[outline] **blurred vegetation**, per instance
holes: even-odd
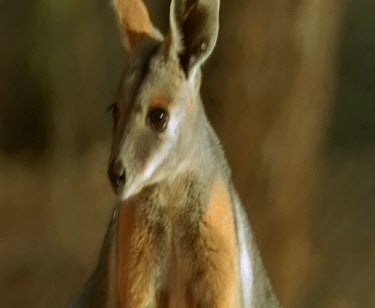
[[[370,0],[347,1],[331,0],[252,0],[222,1],[220,35],[215,53],[205,67],[202,93],[208,114],[223,143],[233,170],[234,179],[247,210],[274,286],[285,307],[375,307],[375,270],[373,265],[375,258],[375,104],[375,2]],[[111,120],[105,109],[113,100],[122,70],[126,64],[109,1],[73,1],[38,0],[21,2],[0,1],[0,307],[63,307],[86,279],[93,268],[113,203],[113,197],[105,176],[111,135]],[[165,32],[169,0],[158,1],[148,0],[153,20]]]

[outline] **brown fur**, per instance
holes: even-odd
[[[217,178],[212,185],[209,194],[205,198],[207,205],[189,204],[186,208],[179,205],[168,205],[164,208],[157,203],[157,196],[158,188],[153,188],[153,192],[145,192],[123,205],[119,216],[117,260],[118,284],[120,307],[145,307],[149,305],[160,307],[183,307],[184,303],[188,307],[236,307],[239,299],[239,286],[236,236],[231,201],[228,190],[221,178]],[[205,209],[202,214],[196,215],[198,207]],[[183,199],[181,205],[190,202]],[[197,206],[195,210],[189,206]]]
[[[155,292],[153,280],[155,278],[153,270],[158,259],[156,254],[157,250],[154,244],[158,241],[157,234],[154,230],[152,225],[148,223],[147,215],[143,207],[139,204],[142,200],[143,196],[129,201],[123,205],[121,211],[119,219],[118,236],[117,261],[118,285],[120,304],[120,308],[131,307],[146,307],[151,304],[153,304]]]
[[[170,49],[172,45],[172,37],[170,31],[165,37],[162,47],[163,53],[167,56],[170,51]]]
[[[193,246],[195,257],[192,272],[192,286],[194,295],[190,307],[235,307],[238,296],[237,292],[239,279],[238,277],[237,248],[235,229],[231,203],[228,190],[221,179],[217,179],[212,186],[208,202],[207,209],[199,223],[199,236]]]

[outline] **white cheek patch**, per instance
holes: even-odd
[[[170,148],[167,144],[163,144],[158,152],[153,155],[152,159],[148,164],[143,174],[143,179],[145,182],[150,180],[154,174],[156,170],[161,164],[164,160],[168,154]]]
[[[173,147],[176,141],[178,136],[178,131],[179,123],[182,118],[176,115],[172,117],[169,121],[167,131],[163,134],[167,134],[163,139],[162,143],[159,149],[154,153],[145,170],[143,173],[143,179],[145,182],[150,181],[155,174],[155,172],[157,169],[163,162]]]
[[[151,183],[156,170],[161,164],[167,156],[171,146],[167,144],[163,144],[159,151],[152,156],[152,158],[147,165],[146,169],[142,172],[135,175],[130,182],[127,183],[122,196],[121,197],[122,200],[125,200],[138,193],[146,186]]]

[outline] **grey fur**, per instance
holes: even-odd
[[[115,124],[112,151],[110,160],[121,160],[125,166],[127,179],[124,192],[119,194],[120,200],[129,199],[135,201],[137,215],[144,221],[155,236],[153,247],[158,257],[153,261],[153,295],[147,307],[156,307],[158,295],[166,289],[171,289],[173,294],[173,278],[168,278],[178,260],[178,256],[182,256],[192,269],[193,273],[200,270],[198,265],[194,263],[198,250],[196,239],[199,235],[198,223],[206,210],[210,187],[218,176],[222,179],[230,194],[236,229],[241,281],[240,299],[238,305],[247,308],[280,307],[274,294],[269,280],[266,274],[245,213],[232,183],[230,170],[220,143],[205,114],[199,91],[201,80],[200,66],[212,52],[217,39],[219,0],[184,1],[186,7],[182,7],[182,1],[172,0],[170,20],[172,43],[167,52],[162,41],[150,38],[140,44],[130,61],[127,71],[124,75],[117,103],[123,110],[127,110]],[[71,308],[118,307],[117,278],[115,270],[117,245],[116,238],[121,201],[116,206],[104,241],[97,269],[70,306]],[[148,128],[146,119],[151,99],[162,94],[169,100],[168,110],[170,115],[170,119],[166,132],[157,133]],[[199,281],[193,282],[189,291],[197,295],[197,307],[212,307],[209,295],[194,287]],[[191,33],[184,30],[184,22],[188,20],[186,8],[189,8],[189,14],[199,14],[190,18],[200,26]],[[252,273],[251,281],[247,281],[246,272]],[[203,43],[207,45],[203,49],[199,49]],[[247,263],[251,264],[251,272],[247,267]],[[187,34],[195,37],[186,38]]]

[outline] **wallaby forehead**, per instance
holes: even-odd
[[[177,94],[179,87],[184,81],[184,74],[178,62],[174,59],[165,54],[159,42],[151,42],[138,51],[132,58],[129,63],[124,75],[121,88],[121,95],[126,104],[132,105],[137,101],[143,103],[147,103],[146,99],[151,100],[155,97],[163,97],[172,101]]]
[[[143,87],[144,95],[157,96],[163,96],[172,100],[178,95],[181,88],[185,80],[184,77],[183,72],[178,62],[166,56],[161,52],[159,52],[153,56],[150,60],[147,74],[146,74]]]
[[[129,61],[127,65],[121,81],[119,92],[119,99],[123,102],[128,105],[134,104],[135,99],[141,86],[149,72],[149,65],[152,58],[157,52],[160,45],[160,43],[155,41],[150,41],[145,44],[135,52]]]

